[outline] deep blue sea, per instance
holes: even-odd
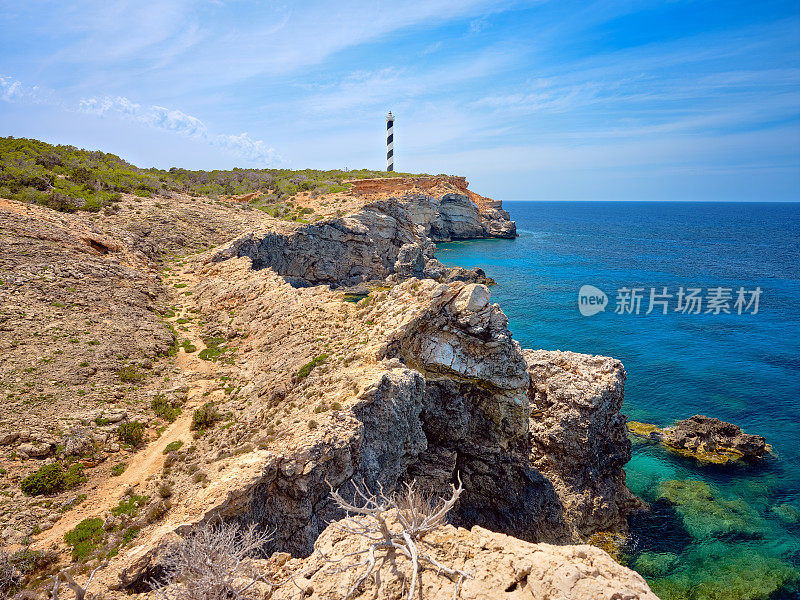
[[[622,360],[628,375],[624,410],[630,419],[664,426],[698,413],[739,424],[746,432],[766,436],[775,454],[758,465],[706,466],[669,454],[656,445],[634,442],[633,457],[626,467],[628,486],[652,505],[652,513],[631,520],[632,536],[625,555],[627,564],[642,573],[662,600],[800,599],[797,581],[800,567],[800,204],[750,203],[505,202],[520,233],[516,240],[482,240],[439,244],[436,256],[446,264],[482,268],[498,282],[491,295],[509,317],[511,330],[523,347],[567,350],[612,356]],[[593,285],[608,296],[606,310],[590,316],[580,314],[577,294],[583,285]],[[699,314],[677,310],[679,289],[693,289],[702,302]],[[641,294],[639,313],[616,310]],[[752,293],[761,289],[756,315]],[[649,315],[651,288],[657,301]],[[740,287],[745,302],[737,304]]]

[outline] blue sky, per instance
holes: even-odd
[[[511,2],[484,0],[387,2],[363,1],[277,3],[240,0],[105,0],[72,2],[29,0],[4,2],[0,14],[0,133],[113,152],[140,166],[210,168],[241,166],[280,166],[288,168],[384,168],[384,115],[390,109],[396,114],[395,151],[398,171],[465,174],[477,192],[507,200],[800,200],[800,2],[675,0],[660,2],[614,0]]]

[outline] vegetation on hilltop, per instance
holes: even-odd
[[[65,212],[80,210],[96,212],[121,198],[122,192],[144,197],[158,195],[169,196],[172,192],[214,198],[226,195],[241,195],[259,191],[265,193],[267,202],[282,202],[301,192],[334,193],[346,190],[345,180],[409,175],[362,169],[350,171],[336,170],[244,169],[196,171],[172,167],[168,170],[139,168],[112,154],[79,149],[73,146],[53,145],[33,139],[0,137],[0,197],[44,205]]]

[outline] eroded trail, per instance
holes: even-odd
[[[180,370],[183,380],[188,382],[187,399],[179,416],[162,433],[157,439],[152,439],[140,450],[130,456],[127,467],[121,475],[98,482],[81,491],[88,496],[81,504],[69,511],[50,528],[37,536],[32,546],[39,549],[55,547],[63,543],[64,535],[85,519],[100,517],[118,503],[127,490],[145,484],[149,478],[159,475],[162,471],[166,447],[171,443],[182,439],[185,443],[192,438],[191,425],[194,409],[222,394],[214,375],[214,363],[199,358],[200,352],[206,348],[193,321],[189,320],[181,324],[186,328],[179,333],[179,340],[189,340],[198,350],[188,354],[183,348],[179,349],[175,362],[176,367]],[[174,323],[185,313],[186,307],[181,306],[178,299],[176,315],[168,320]]]

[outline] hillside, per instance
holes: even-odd
[[[423,512],[461,485],[457,501],[424,542],[431,558],[470,575],[463,582],[441,577],[441,569],[410,570],[411,562],[383,563],[349,597],[405,597],[415,572],[426,598],[450,598],[460,586],[463,598],[655,598],[642,578],[587,542],[602,546],[618,558],[628,515],[644,506],[625,486],[623,465],[631,456],[621,405],[626,375],[614,358],[520,349],[499,306],[490,302],[489,280],[480,269],[447,268],[434,257],[436,241],[515,236],[515,225],[500,203],[470,192],[463,177],[404,176],[385,181],[372,172],[353,183],[353,172],[242,171],[242,180],[223,191],[239,197],[199,195],[198,172],[146,172],[108,155],[5,139],[3,156],[6,199],[0,200],[0,386],[0,557],[10,557],[8,596],[24,588],[40,598],[66,568],[82,586],[94,571],[89,591],[107,598],[156,597],[149,585],[166,580],[171,553],[198,538],[214,522],[241,529],[251,525],[271,535],[244,562],[262,575],[247,597],[344,597],[357,580],[357,564],[338,571],[328,559],[345,560],[364,543],[330,489],[355,502],[357,484],[392,496],[412,483],[424,492]],[[46,195],[74,189],[77,169],[93,174],[61,212],[25,189]],[[112,172],[128,172],[152,188],[114,189]],[[7,166],[26,157],[15,169],[53,175],[42,191]],[[49,154],[58,155],[63,164],[40,165]],[[170,595],[186,589],[187,581],[164,589]],[[309,189],[282,188],[314,181]],[[221,173],[215,184],[241,171]],[[389,521],[403,518],[403,507]]]
[[[229,170],[195,171],[178,168],[166,170],[139,168],[112,154],[79,149],[72,146],[54,145],[31,139],[6,137],[0,139],[0,197],[38,204],[66,212],[80,210],[92,212],[113,207],[126,194],[149,198],[155,195],[168,198],[175,194],[216,199],[262,192],[249,204],[274,215],[299,218],[303,215],[294,214],[290,199],[303,191],[312,195],[337,193],[349,189],[346,181],[358,179],[403,177],[409,174],[362,170],[345,171],[341,170],[237,169]]]

